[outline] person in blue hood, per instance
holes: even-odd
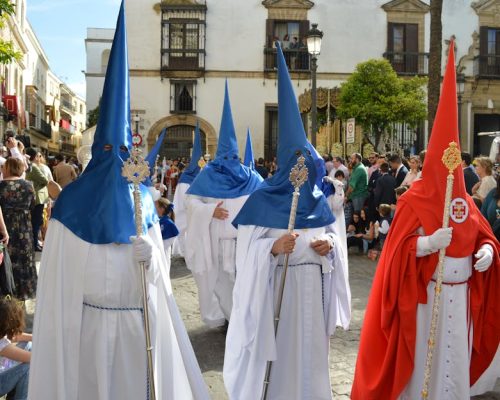
[[[208,399],[209,395],[173,296],[158,219],[151,194],[145,184],[141,186],[143,236],[136,237],[133,188],[122,175],[123,162],[128,159],[131,145],[128,63],[124,6],[122,2],[109,61],[100,107],[100,114],[92,148],[92,159],[82,175],[61,192],[50,220],[41,262],[35,318],[28,398],[34,400],[74,400],[145,399],[150,398],[147,369],[146,340],[143,323],[144,317],[140,262],[145,262],[148,293],[150,327],[154,365],[156,400]]]
[[[187,191],[187,222],[185,256],[186,264],[192,272],[198,288],[201,319],[210,327],[222,326],[229,319],[232,306],[232,291],[236,274],[235,263],[236,241],[237,231],[230,223],[239,211],[248,197],[262,182],[260,175],[253,170],[240,163],[236,136],[233,123],[227,83],[226,81],[223,110],[219,135],[218,146],[215,158],[201,170]]]
[[[317,173],[316,152],[307,140],[300,116],[296,99],[281,48],[277,43],[278,65],[278,169],[272,177],[265,180],[249,198],[232,223],[238,228],[236,259],[237,276],[235,282],[232,313],[227,335],[223,375],[226,388],[231,399],[247,400],[261,398],[267,361],[272,363],[267,400],[332,399],[329,372],[329,339],[338,325],[347,330],[350,320],[350,293],[347,272],[347,259],[335,230],[335,219],[322,192],[317,185],[324,177]],[[297,164],[300,156],[308,170],[308,178],[301,187],[293,234],[287,232],[294,188],[289,179],[291,169]],[[274,307],[278,300],[278,289],[283,272],[285,254],[289,255],[289,267],[286,277],[281,315],[276,337],[274,330]]]
[[[185,251],[185,238],[187,226],[187,214],[186,193],[194,180],[197,177],[201,170],[201,165],[206,164],[202,161],[202,154],[200,132],[199,123],[197,123],[195,128],[193,145],[191,157],[188,165],[184,170],[181,175],[174,194],[173,203],[175,207],[176,225],[179,230],[179,234],[174,242],[172,253],[175,256],[179,256],[184,257]]]

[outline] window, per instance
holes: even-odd
[[[168,5],[164,4],[162,7],[162,28],[161,71],[178,70],[204,70],[205,66],[205,28],[206,4],[196,4],[180,6]]]
[[[264,149],[265,159],[268,161],[272,161],[277,154],[278,125],[278,113],[277,106],[266,106],[265,111],[265,136]]]
[[[426,68],[423,54],[419,54],[418,49],[418,24],[398,23],[388,23],[388,36],[387,51],[384,55],[390,62],[396,72],[402,74],[420,74],[425,73]]]
[[[173,159],[180,157],[190,158],[193,141],[193,134],[195,127],[190,125],[176,125],[168,128],[168,135],[165,136],[164,141],[160,149],[160,158]],[[202,152],[206,152],[206,135],[200,128],[200,141]]]
[[[480,75],[487,76],[500,77],[500,28],[480,27],[480,44],[479,67],[479,71]]]
[[[305,20],[299,21],[292,21],[268,19],[266,23],[266,46],[264,50],[265,56],[265,70],[274,70],[276,67],[276,55],[275,42],[279,41],[281,45],[287,65],[290,71],[309,71],[309,55],[307,50],[306,35],[309,28],[309,21]]]
[[[79,110],[80,114],[83,114],[83,104],[80,104]]]
[[[196,113],[196,94],[195,96],[196,81],[179,81],[171,80],[171,92],[170,113]]]

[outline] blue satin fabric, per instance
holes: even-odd
[[[174,222],[173,220],[166,215],[162,217],[161,217],[159,221],[160,229],[161,229],[162,239],[165,240],[178,236],[179,232],[179,231]]]
[[[245,155],[243,164],[248,167],[252,169],[255,169],[255,161],[253,153],[253,149],[250,131],[248,128],[247,133],[247,137],[245,151]]]
[[[326,175],[326,168],[324,160],[314,147],[309,142],[309,148],[313,157],[315,166],[317,179],[316,178],[316,183],[317,187],[321,190],[326,198],[327,198],[331,195],[335,194],[335,189],[333,184],[324,181],[323,179]]]
[[[199,173],[201,169],[198,164],[199,161],[202,155],[199,126],[198,122],[196,125],[192,152],[191,159],[188,166],[182,173],[180,178],[179,183],[185,183],[190,185],[194,180]]]
[[[237,141],[232,116],[228,91],[227,81],[226,80],[224,103],[216,158],[205,167],[194,180],[186,193],[203,197],[220,198],[235,198],[252,193],[259,185],[262,181],[262,177],[255,171],[241,164],[239,160]]]
[[[63,189],[52,212],[52,218],[58,220],[82,240],[96,244],[119,243],[130,243],[129,237],[136,234],[134,215],[133,188],[120,173],[124,162],[129,156],[132,140],[130,125],[129,80],[124,5],[122,1],[119,14],[108,66],[100,107],[100,114],[92,148],[92,159],[82,175],[75,181]],[[145,232],[158,220],[152,199],[146,187],[141,184],[143,227]]]
[[[152,178],[155,173],[155,165],[157,156],[160,150],[163,143],[166,132],[166,127],[161,132],[155,144],[147,156],[146,155],[145,161],[148,162],[149,167],[150,171],[150,177],[147,178],[144,183],[147,187],[153,186]]]
[[[252,193],[232,223],[235,227],[239,225],[255,225],[265,227],[281,229],[287,229],[290,215],[292,196],[294,189],[289,180],[290,171],[297,162],[299,155],[303,155],[309,172],[308,180],[301,186],[295,225],[296,229],[302,229],[322,227],[333,223],[335,219],[322,192],[316,185],[318,176],[314,155],[317,154],[307,140],[303,126],[293,88],[279,43],[277,43],[278,69],[278,126],[279,130],[278,141],[278,171],[270,178],[265,180],[258,189]]]

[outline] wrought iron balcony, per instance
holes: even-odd
[[[290,72],[310,72],[310,57],[307,48],[299,48],[297,49],[283,49],[284,58]],[[268,72],[277,70],[276,53],[276,48],[264,48],[264,70]]]
[[[387,52],[382,55],[390,62],[394,70],[400,75],[427,75],[428,73],[429,53],[398,52]]]
[[[75,145],[68,143],[61,143],[61,152],[64,152],[73,154],[75,151]]]
[[[70,121],[63,119],[61,119],[59,123],[59,129],[71,134],[74,134],[76,130],[76,126],[72,125]]]
[[[474,57],[474,76],[481,78],[492,79],[500,79],[500,55],[482,55]]]
[[[161,71],[174,71],[178,70],[187,71],[205,71],[205,55],[206,53],[204,49],[161,49]]]
[[[34,113],[29,113],[29,122],[30,128],[31,128],[39,133],[45,137],[49,139],[51,139],[52,135],[52,130],[51,125],[42,119],[37,117]]]

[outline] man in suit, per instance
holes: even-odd
[[[402,164],[401,157],[397,154],[392,154],[388,159],[390,167],[394,176],[396,180],[396,187],[402,186],[401,185],[405,177],[408,172],[408,169]]]
[[[471,164],[471,155],[466,152],[461,152],[462,166],[464,175],[466,190],[469,195],[472,195],[472,188],[479,180],[479,178],[475,171],[474,167]]]
[[[380,204],[387,204],[391,205],[396,203],[395,192],[396,187],[398,187],[396,178],[389,173],[389,165],[387,162],[383,162],[380,164],[379,171],[380,175],[376,182],[374,193],[374,205],[376,210]]]

